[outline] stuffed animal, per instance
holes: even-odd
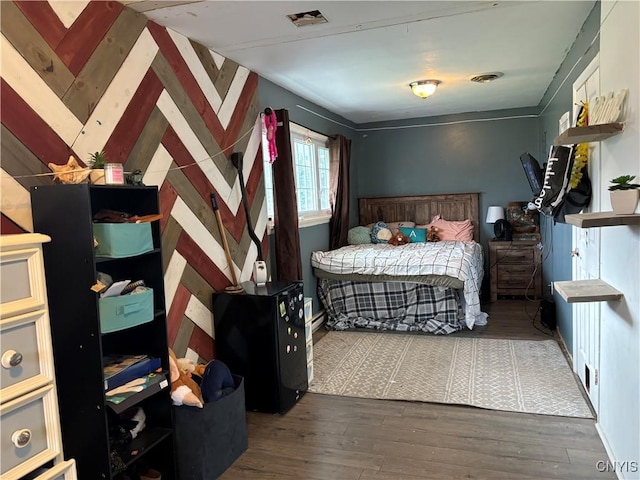
[[[195,371],[197,366],[193,360],[185,358],[178,358],[176,361],[178,367],[181,372],[191,377],[192,373]]]
[[[440,238],[438,232],[438,228],[432,225],[427,233],[427,242],[436,242],[440,241]]]
[[[183,405],[194,406],[199,408],[203,408],[203,400],[200,386],[191,378],[180,370],[177,363],[177,357],[173,351],[169,348],[170,379],[171,381],[171,396],[174,405]]]
[[[389,239],[388,243],[395,246],[402,245],[409,243],[411,243],[411,240],[405,234],[400,231],[399,231],[395,233],[391,239]]]
[[[221,360],[213,360],[205,364],[196,364],[191,360],[185,358],[181,358],[176,360],[178,366],[181,371],[199,385],[202,398],[205,403],[216,401],[234,391],[235,389],[235,383],[228,367]]]

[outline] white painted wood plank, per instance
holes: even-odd
[[[185,315],[199,327],[209,336],[213,338],[213,314],[205,305],[200,302],[196,296],[192,295],[189,300],[187,307],[185,311]]]
[[[159,145],[150,162],[148,167],[143,176],[143,183],[146,185],[151,186],[155,185],[161,187],[172,164],[173,160],[170,154],[162,144]]]
[[[29,232],[33,232],[33,226],[31,208],[31,201],[29,192],[13,178],[3,169],[0,169],[0,209],[5,215],[22,228]]]
[[[215,112],[219,110],[222,104],[222,100],[219,94],[191,44],[188,38],[170,29],[167,29],[168,32],[197,82],[207,100]]]
[[[241,194],[231,195],[231,188],[195,134],[171,97],[165,89],[158,99],[157,105],[179,138],[222,199],[227,199],[226,203],[232,212],[236,212],[240,204]]]
[[[165,311],[168,313],[172,304],[178,287],[187,263],[185,258],[175,250],[173,251],[164,276],[165,296]]]
[[[211,261],[213,261],[229,280],[232,281],[232,277],[230,271],[223,248],[215,239],[180,197],[178,197],[172,209],[171,214],[174,218]],[[238,271],[237,267],[233,263],[233,267]]]
[[[71,1],[65,0],[49,0],[49,4],[58,17],[66,28],[70,28],[89,3],[89,0],[75,0]]]
[[[67,145],[71,145],[83,129],[83,125],[24,59],[15,49],[3,34],[0,43],[2,54],[0,64],[0,69],[2,77],[16,92],[36,113],[44,122],[52,128],[55,132]]]
[[[191,360],[192,360],[197,366],[199,357],[198,353],[194,350],[188,347],[187,348],[184,358]]]
[[[218,115],[220,122],[225,129],[227,128],[234,112],[240,96],[250,72],[246,67],[239,66],[233,80],[225,97],[222,105],[218,113]]]
[[[212,50],[209,50],[212,57],[214,61],[214,63],[218,69],[221,69],[223,64],[226,59],[225,57]]]
[[[73,145],[74,150],[80,155],[102,150],[125,111],[137,89],[151,65],[159,48],[146,27],[138,39],[97,105],[86,124],[83,133]]]

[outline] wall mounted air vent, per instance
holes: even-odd
[[[490,72],[492,73],[488,73],[476,75],[470,78],[470,81],[478,83],[488,83],[493,81],[503,76],[503,72]]]
[[[323,16],[321,12],[317,10],[293,14],[286,15],[296,27],[301,27],[319,24],[328,22],[328,20]]]

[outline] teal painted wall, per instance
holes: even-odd
[[[539,125],[540,129],[539,137],[541,141],[538,150],[538,159],[541,163],[545,161],[554,138],[559,134],[558,122],[563,113],[572,110],[572,84],[599,52],[599,41],[600,3],[598,2],[586,20],[580,32],[544,96],[541,104],[542,108]],[[558,223],[554,225],[553,219],[541,216],[541,229],[543,237],[543,285],[547,285],[553,281],[571,280],[571,259],[572,229],[570,225]],[[572,349],[573,330],[572,325],[573,318],[571,305],[567,304],[559,295],[554,295],[558,328],[570,353]]]
[[[493,237],[493,225],[485,223],[486,210],[489,205],[506,206],[509,201],[530,201],[532,193],[518,157],[525,151],[536,152],[539,141],[538,130],[537,108],[522,109],[414,119],[408,121],[361,125],[358,153],[358,192],[360,196],[384,196],[422,194],[479,192],[480,196],[481,243],[486,247],[486,243]]]

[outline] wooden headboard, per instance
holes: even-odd
[[[412,221],[418,224],[428,224],[434,215],[440,214],[442,219],[454,221],[470,219],[474,226],[474,240],[479,243],[479,193],[461,193],[459,194],[445,194],[410,196],[382,197],[359,198],[359,225],[365,225],[379,221],[391,222],[398,221]]]

